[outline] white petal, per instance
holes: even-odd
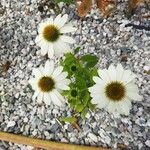
[[[108,72],[111,80],[116,80],[116,71],[115,67],[111,64],[108,69]]]
[[[54,79],[58,82],[64,79],[68,76],[68,73],[67,72],[63,72],[57,76],[53,76]]]
[[[139,94],[132,91],[127,91],[127,97],[128,97],[133,100],[137,101],[141,101],[142,100],[142,96],[139,95]]]
[[[35,68],[34,68],[32,72],[32,74],[36,77],[41,77],[42,75],[42,73],[39,69]]]
[[[116,102],[110,101],[107,107],[108,112],[111,113],[115,113],[117,109],[118,105],[118,103]]]
[[[118,81],[121,80],[124,72],[123,68],[121,64],[118,64],[116,68],[116,78]]]
[[[94,76],[93,79],[94,82],[101,85],[102,84],[104,84],[104,81],[99,78],[100,77]]]
[[[44,93],[44,101],[46,105],[50,105],[51,103],[51,98],[49,94],[50,93]]]
[[[94,92],[98,92],[99,94],[99,92],[102,87],[103,86],[98,85],[100,84],[96,84],[91,87],[89,87],[89,91],[93,93]]]
[[[136,84],[131,82],[130,83],[125,85],[127,92],[129,91],[133,92],[138,93],[138,88]]]
[[[62,102],[61,101],[58,97],[55,92],[55,90],[50,93],[50,94],[52,102],[56,105],[61,106],[62,106]]]
[[[61,84],[69,85],[71,82],[69,79],[64,79],[58,82],[62,83]]]
[[[119,103],[119,107],[121,108],[120,111],[121,109],[121,114],[128,115],[129,115],[129,114],[131,107],[131,102],[127,99],[124,100],[120,102]]]
[[[42,40],[40,36],[37,36],[35,40],[36,45],[37,44],[41,42]]]
[[[39,94],[41,92],[37,91],[36,91],[32,97],[33,100],[35,100]]]
[[[98,73],[100,77],[101,77],[104,82],[109,82],[110,80],[109,76],[108,75],[108,70],[104,69],[102,70],[98,70]]]
[[[50,46],[49,44],[48,56],[50,59],[54,57],[54,51],[53,44],[51,44]]]
[[[54,19],[54,23],[55,25],[60,27],[59,24],[60,26],[61,20],[61,14],[60,14]]]
[[[60,40],[58,40],[55,44],[54,42],[54,46],[55,54],[58,55],[69,52],[71,51],[70,46],[66,43]]]
[[[74,28],[72,24],[71,26],[70,22],[69,24],[64,25],[60,30],[61,33],[65,33],[74,32],[78,29],[76,28]]]
[[[101,95],[98,96],[100,97],[93,97],[92,102],[95,102],[93,101],[97,102],[98,105],[96,106],[101,109],[101,108],[105,108],[108,104],[109,103],[108,99],[106,99],[103,95],[102,93]]]
[[[65,23],[66,23],[68,19],[68,15],[67,14],[63,15],[59,20],[60,15],[59,17],[55,17],[57,18],[57,20],[55,19],[54,24],[58,26],[59,28],[63,27]]]
[[[62,41],[68,43],[73,44],[77,42],[72,38],[68,36],[62,35],[61,38]]]
[[[64,90],[69,90],[70,88],[70,87],[64,84],[58,83],[57,82],[56,87],[57,89]]]
[[[41,65],[39,68],[40,72],[41,70],[42,75],[44,75],[44,67]],[[37,79],[38,79],[38,78],[37,77]]]
[[[63,102],[65,101],[64,97],[56,90],[54,90],[54,92],[57,96],[59,99],[60,100]]]
[[[124,73],[121,80],[125,83],[128,83],[132,81],[135,77],[136,76],[133,76],[132,72],[129,70],[124,70]]]
[[[38,94],[40,95],[37,96],[37,103],[41,104],[42,103],[44,94],[42,92]]]
[[[54,61],[52,60],[50,61],[46,61],[44,71],[44,75],[49,75],[47,76],[51,75],[54,69]]]
[[[46,47],[42,47],[41,50],[41,55],[43,56],[47,54],[48,50],[49,49],[45,46]]]
[[[55,77],[59,75],[63,70],[63,68],[64,67],[60,66],[58,67],[54,70],[53,75]]]

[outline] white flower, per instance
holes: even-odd
[[[46,55],[48,52],[48,57],[51,58],[56,54],[57,55],[59,55],[63,53],[69,52],[71,51],[70,48],[69,44],[71,44],[75,43],[75,40],[72,38],[68,36],[64,35],[64,33],[75,32],[76,30],[71,23],[65,24],[66,23],[68,19],[68,15],[66,14],[61,17],[61,14],[60,14],[53,20],[52,16],[51,18],[50,18],[45,22],[40,23],[38,31],[39,33],[39,35],[37,36],[35,41],[40,48],[41,46],[41,53],[42,55]]]
[[[116,68],[112,65],[109,66],[108,70],[104,69],[105,70],[98,70],[98,73],[99,77],[96,76],[92,78],[96,84],[89,88],[90,94],[92,98],[92,102],[96,104],[100,108],[105,108],[108,112],[113,113],[118,112],[116,113],[128,115],[131,107],[131,100],[140,101],[142,97],[138,94],[138,88],[136,84],[135,85],[134,80],[136,76],[129,70],[124,70],[121,64],[118,64]]]
[[[34,78],[30,79],[29,82],[30,83],[32,87],[35,92],[33,96],[33,100],[35,100],[37,97],[37,102],[40,103],[42,103],[43,100],[46,103],[44,104],[50,105],[51,101],[56,105],[61,106],[64,101],[65,101],[61,93],[64,90],[69,90],[69,86],[68,85],[70,84],[70,80],[66,78],[68,74],[66,73],[68,72],[63,72],[63,67],[61,66],[56,67],[58,68],[54,68],[54,61],[50,60],[52,61],[46,61],[46,63],[44,67],[41,66],[41,67],[33,69],[33,74]]]

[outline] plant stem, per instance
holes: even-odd
[[[17,135],[5,132],[0,131],[0,140],[16,143],[20,144],[29,145],[37,148],[41,148],[49,150],[107,150],[109,149],[95,147],[83,146],[76,145],[70,144],[61,143],[57,142],[47,141],[49,140],[44,140],[28,137],[23,136],[21,135]]]

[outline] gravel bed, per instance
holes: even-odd
[[[91,145],[116,148],[123,144],[129,149],[136,150],[146,150],[150,149],[150,79],[149,81],[150,73],[150,31],[142,30],[132,27],[124,27],[128,23],[150,27],[150,21],[146,18],[139,18],[138,16],[140,11],[147,16],[150,12],[143,5],[138,9],[136,14],[129,20],[125,17],[123,11],[127,3],[127,0],[120,0],[120,3],[117,8],[118,11],[111,17],[107,19],[103,19],[98,10],[94,7],[88,16],[82,20],[75,14],[74,7],[73,5],[68,8],[62,7],[62,14],[67,13],[75,26],[79,28],[73,36],[77,42],[73,47],[81,46],[80,54],[91,53],[97,55],[99,59],[98,67],[102,68],[107,67],[112,63],[116,64],[120,61],[126,69],[130,69],[137,74],[137,78],[136,82],[139,88],[140,93],[143,97],[142,102],[132,103],[132,109],[128,117],[122,116],[112,115],[103,110],[96,110],[96,112],[89,112],[87,116],[86,120],[79,120],[80,132],[69,124],[61,125],[56,118],[63,116],[70,116],[72,111],[67,105],[62,108],[52,105],[51,106],[39,105],[31,99],[33,92],[31,88],[28,84],[29,79],[33,68],[45,63],[46,57],[40,56],[40,48],[36,46],[34,41],[37,34],[37,26],[42,20],[52,15],[55,16],[54,13],[46,10],[42,13],[38,11],[38,0],[1,0],[2,7],[0,9],[4,14],[0,14],[0,66],[8,61],[11,62],[10,67],[6,73],[0,71],[0,130],[21,134],[28,136],[51,140],[86,145]],[[4,142],[0,142],[0,150],[28,150],[32,148],[24,146]]]

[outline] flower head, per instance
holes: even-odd
[[[63,67],[61,66],[56,67],[58,68],[54,68],[54,63],[51,59],[51,61],[47,61],[44,67],[41,66],[40,68],[33,69],[33,72],[34,78],[30,79],[29,82],[30,83],[32,87],[35,92],[33,96],[33,99],[36,99],[37,97],[37,102],[40,103],[42,103],[43,100],[46,103],[44,104],[50,105],[51,101],[55,104],[59,106],[61,106],[64,101],[65,101],[61,93],[64,90],[69,90],[69,86],[68,85],[70,84],[70,80],[66,78],[67,76],[67,72],[63,72]]]
[[[124,70],[121,64],[118,64],[116,68],[112,65],[109,66],[108,70],[104,69],[105,70],[98,70],[98,73],[99,77],[95,76],[93,79],[95,83],[95,85],[89,88],[90,94],[92,98],[92,102],[98,105],[99,108],[104,108],[109,112],[118,112],[119,114],[123,114],[128,115],[131,107],[131,101],[133,100],[137,101],[141,100],[141,96],[138,93],[138,88],[136,84],[135,85],[134,80],[136,76],[129,70]]]
[[[58,55],[63,53],[70,52],[70,48],[69,44],[71,44],[75,43],[75,40],[72,38],[63,34],[71,32],[77,31],[76,30],[71,23],[65,24],[66,23],[68,19],[68,15],[66,14],[62,16],[59,14],[54,20],[51,16],[51,18],[44,22],[40,23],[38,31],[39,35],[37,36],[35,41],[40,48],[41,46],[41,54],[44,55],[48,54],[49,58],[51,58],[55,55],[54,54]]]

